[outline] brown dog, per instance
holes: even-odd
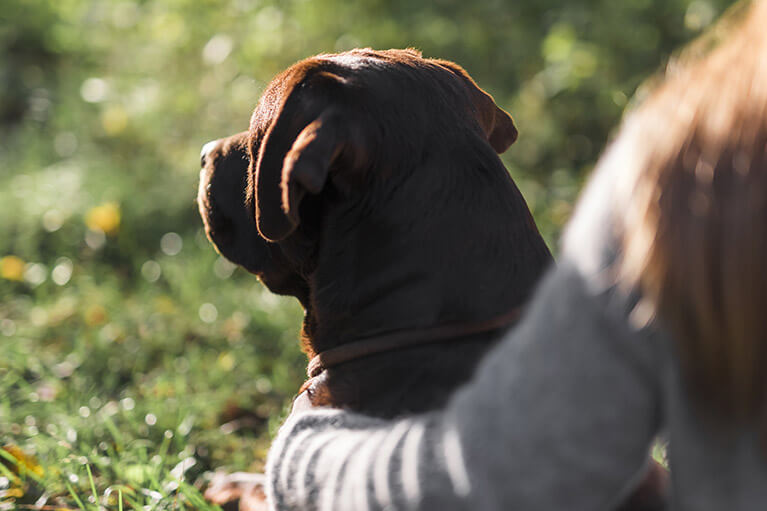
[[[345,54],[320,56],[301,61],[276,78],[264,94],[252,118],[250,131],[208,145],[203,158],[199,203],[208,236],[224,256],[259,276],[272,292],[297,296],[306,310],[303,332],[304,349],[311,356],[344,344],[390,332],[419,331],[432,326],[486,321],[521,307],[551,259],[523,199],[497,155],[507,149],[518,135],[512,120],[457,64],[422,58],[417,52],[356,50]],[[330,402],[385,417],[439,406],[453,389],[469,377],[479,358],[504,329],[500,327],[440,344],[386,352],[348,362],[324,372]]]
[[[455,63],[423,58],[414,50],[373,51],[366,48],[337,55],[320,55],[295,64],[271,82],[254,112],[249,131],[204,146],[198,202],[208,236],[224,256],[257,275],[272,292],[296,296],[304,307],[303,348],[312,359],[308,385],[314,403],[342,406],[384,418],[441,407],[454,389],[469,379],[481,356],[502,336],[552,260],[524,200],[498,156],[518,137],[512,119]]]

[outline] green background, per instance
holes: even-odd
[[[552,250],[579,189],[639,85],[664,65],[671,52],[703,31],[730,3],[720,0],[510,0],[417,2],[412,0],[165,1],[3,0],[0,18],[0,276],[0,503],[30,504],[42,498],[51,505],[91,508],[97,503],[116,509],[121,491],[124,504],[162,509],[201,506],[198,492],[212,468],[260,470],[268,440],[302,378],[305,360],[296,343],[301,310],[290,300],[271,296],[254,278],[218,257],[203,235],[194,200],[201,144],[245,129],[258,96],[273,75],[301,57],[362,46],[420,48],[426,56],[458,61],[514,117],[522,135],[503,159],[524,194]]]

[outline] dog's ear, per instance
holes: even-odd
[[[352,121],[344,115],[334,92],[338,85],[338,78],[327,73],[317,73],[324,76],[313,76],[310,82],[297,85],[284,101],[276,117],[262,141],[255,170],[255,209],[257,226],[261,236],[270,241],[278,241],[290,235],[300,223],[299,210],[301,201],[306,194],[320,194],[327,180],[330,170],[343,154],[344,162],[353,165],[359,152],[354,149],[359,145],[359,136],[351,129]]]
[[[446,68],[461,78],[468,91],[478,122],[490,144],[496,152],[500,154],[506,151],[517,139],[518,131],[511,116],[497,105],[491,95],[481,89],[461,66],[449,61],[437,60],[438,64]]]

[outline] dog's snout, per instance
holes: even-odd
[[[219,140],[214,140],[206,143],[202,146],[200,155],[201,161],[201,167],[205,167],[208,155],[209,155],[219,142]]]

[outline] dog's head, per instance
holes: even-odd
[[[510,116],[496,105],[491,96],[480,89],[462,68],[451,62],[424,58],[415,50],[376,51],[365,49],[333,55],[321,55],[299,62],[276,77],[266,89],[252,116],[249,131],[209,143],[203,149],[198,203],[208,237],[225,257],[258,275],[273,292],[297,296],[306,305],[310,276],[315,268],[324,223],[334,222],[352,209],[331,217],[328,204],[355,203],[353,214],[363,217],[378,207],[385,207],[392,191],[417,174],[425,162],[444,161],[444,166],[451,166],[452,151],[458,147],[495,158],[513,143],[518,133]],[[445,188],[445,183],[433,182],[434,189]]]

